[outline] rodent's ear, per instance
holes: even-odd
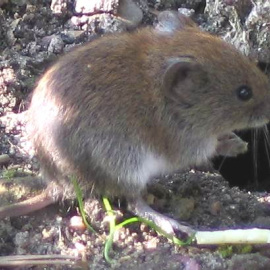
[[[186,27],[197,27],[196,23],[194,22],[188,17],[176,11],[167,11],[169,10],[159,13],[158,18],[158,23],[155,28],[156,31],[161,34],[167,34],[169,35],[174,33],[175,31],[184,29]]]
[[[184,57],[179,57],[173,58],[168,60],[167,66],[163,75],[162,82],[162,90],[166,96],[170,96],[171,98],[179,100],[179,97],[185,95],[185,93],[189,93],[195,89],[205,89],[205,86],[208,80],[207,73],[204,69],[201,64],[197,62],[195,58],[191,56]]]

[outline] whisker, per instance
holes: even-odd
[[[267,126],[268,125],[264,125],[263,130],[264,134],[264,138],[267,143],[268,148],[270,148],[270,141],[269,132]]]
[[[267,157],[269,168],[270,170],[270,151],[269,153],[270,145],[269,132],[267,127],[266,124],[263,128],[264,137],[265,151]]]
[[[254,182],[256,187],[258,187],[258,129],[254,129],[251,134],[252,136],[252,153],[254,173],[253,175],[254,177]]]
[[[222,160],[218,168],[218,171],[220,171],[227,157],[228,156],[224,156],[223,155]]]
[[[265,138],[264,137],[265,151],[267,157],[269,168],[270,170],[270,158],[269,147],[266,142]]]

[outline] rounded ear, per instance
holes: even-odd
[[[168,60],[166,69],[165,69],[162,80],[162,89],[165,95],[178,100],[180,96],[184,96],[192,91],[197,90],[195,91],[203,90],[207,81],[207,73],[204,69],[201,64],[196,61],[194,57],[185,56],[187,57],[179,57],[173,58]]]
[[[175,31],[184,29],[186,27],[197,27],[197,25],[188,17],[182,14],[177,11],[170,11],[166,11],[160,12],[158,16],[158,23],[155,28],[160,34],[173,34]]]

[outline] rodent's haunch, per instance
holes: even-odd
[[[132,210],[137,214],[150,219],[170,233],[175,229],[190,233],[190,229],[152,210],[141,198],[141,194],[150,180],[155,176],[198,165],[206,162],[215,155],[236,155],[247,150],[247,144],[235,135],[232,131],[261,126],[268,122],[270,111],[270,92],[267,78],[257,67],[230,45],[220,39],[202,31],[189,19],[177,13],[165,12],[160,17],[160,21],[156,29],[146,28],[137,32],[106,36],[84,45],[65,55],[44,74],[34,91],[29,112],[32,138],[40,161],[44,178],[51,183],[42,198],[43,206],[59,199],[75,196],[70,177],[75,175],[85,196],[90,196],[92,188],[103,195],[125,196]],[[1,209],[0,216],[4,216],[5,210]]]

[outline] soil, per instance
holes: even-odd
[[[206,30],[219,35],[233,44],[250,57],[256,59],[265,72],[269,74],[270,52],[269,16],[270,8],[268,1],[197,1],[179,1],[175,0],[151,1],[142,0],[126,1],[118,15],[120,1],[75,1],[8,0],[0,2],[0,169],[0,206],[29,198],[41,192],[45,186],[39,175],[39,165],[25,131],[25,124],[27,120],[27,109],[35,82],[48,66],[60,55],[81,44],[111,32],[132,31],[139,26],[153,24],[157,10],[183,8],[192,13],[195,20]],[[23,255],[17,265],[12,265],[7,269],[138,269],[228,270],[270,269],[270,249],[266,246],[198,246],[194,243],[182,246],[178,246],[146,225],[139,223],[130,224],[116,231],[110,256],[112,260],[111,264],[104,259],[104,248],[109,232],[109,218],[99,197],[84,202],[89,221],[98,232],[94,233],[85,228],[80,216],[77,202],[66,201],[25,216],[0,220],[0,269],[6,269],[4,265],[16,255]],[[160,179],[154,179],[146,197],[152,207],[176,219],[183,221],[200,230],[219,230],[229,228],[270,228],[269,185],[264,186],[264,192],[249,191],[230,185],[220,174],[212,169],[208,172],[197,170],[178,172]],[[117,223],[133,216],[125,209],[125,201],[112,201]],[[38,260],[25,263],[30,255],[43,255],[42,260],[51,260],[51,264],[46,261],[39,265],[35,265]],[[127,17],[136,19],[127,22]]]

